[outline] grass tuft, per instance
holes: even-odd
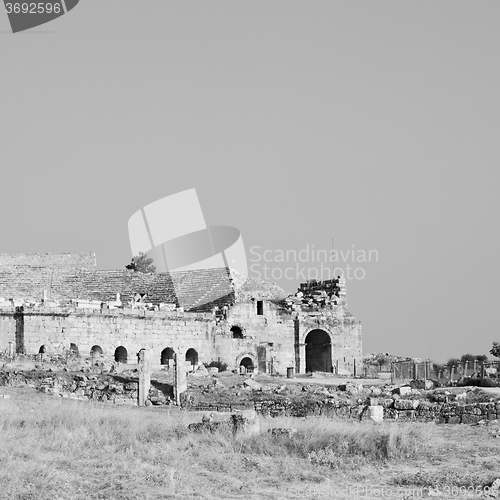
[[[328,476],[328,469],[346,470],[353,466],[401,457],[409,457],[423,451],[430,453],[434,427],[423,424],[378,424],[340,421],[324,418],[310,419],[262,418],[260,435],[234,437],[229,431],[195,434],[187,430],[187,424],[200,420],[200,416],[178,411],[107,406],[99,403],[72,401],[41,396],[28,399],[0,400],[0,498],[76,499],[195,498],[250,498],[254,495],[267,498],[283,498],[279,490],[294,484],[322,484]],[[272,438],[266,430],[274,427],[296,428],[297,432],[289,437]]]

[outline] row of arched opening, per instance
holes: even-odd
[[[160,364],[169,368],[173,365],[175,354],[173,348],[169,347],[163,349],[160,355]],[[128,355],[127,350],[124,346],[119,346],[115,351],[115,361],[121,363],[127,363]],[[199,358],[198,353],[195,349],[191,348],[186,351],[185,357],[185,361],[194,366],[198,364],[198,360]]]
[[[160,357],[160,361],[161,365],[166,365],[168,368],[173,363],[175,351],[169,347],[162,350]],[[120,346],[115,349],[114,356],[115,362],[122,363],[128,363],[128,351],[124,346]],[[195,349],[191,348],[186,351],[185,357],[185,361],[189,362],[192,365],[197,365],[199,357],[198,353]],[[90,356],[95,357],[103,355],[103,349],[98,345],[93,345],[90,351]],[[75,343],[71,343],[68,352],[70,354],[78,356],[79,354],[79,350]],[[47,347],[43,344],[39,349],[39,354],[44,354],[48,352]]]
[[[332,372],[332,360],[331,341],[330,337],[326,331],[319,329],[310,331],[305,340],[306,348],[306,372],[313,372],[315,371]],[[160,363],[168,368],[173,365],[174,355],[174,351],[170,346],[162,350],[160,357]],[[123,345],[116,348],[114,355],[115,362],[122,363],[128,363],[128,351]],[[252,373],[255,369],[254,363],[250,357],[244,357],[240,362],[240,372]],[[189,348],[185,354],[185,361],[189,363],[194,368],[198,363],[199,358],[198,353],[194,348]],[[90,355],[94,358],[103,354],[102,348],[98,345],[93,345],[90,351]],[[79,356],[79,350],[76,344],[71,343],[67,354],[77,356]],[[240,327],[233,326],[231,330],[233,333],[234,338],[244,338]],[[39,349],[39,354],[43,354],[47,353],[46,345],[42,345]]]
[[[68,355],[79,356],[79,350],[75,343],[71,343],[68,352],[67,350]],[[39,349],[38,353],[40,354],[44,354],[48,352],[48,351],[45,345],[42,345]]]
[[[332,363],[331,340],[327,332],[320,329],[310,331],[305,340],[306,348],[306,372],[313,372],[315,371],[332,372]],[[160,363],[168,368],[172,367],[175,354],[173,348],[168,347],[162,350],[160,357]],[[123,345],[116,348],[114,355],[115,362],[120,363],[128,363],[128,351]],[[191,348],[185,352],[185,361],[189,363],[193,368],[198,364],[199,354],[195,349]],[[250,357],[244,357],[240,363],[240,372],[248,373],[252,373],[255,369],[254,363]],[[98,345],[93,345],[90,351],[90,356],[94,358],[103,354],[102,348]],[[234,338],[243,338],[243,334],[241,328],[234,325],[231,329]],[[67,354],[77,356],[79,356],[79,350],[76,344],[71,343]],[[48,352],[46,346],[42,345],[39,349],[39,354],[43,355]]]

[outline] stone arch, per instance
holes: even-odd
[[[114,356],[115,360],[115,362],[122,363],[127,363],[128,355],[127,349],[123,346],[120,346],[116,348]]]
[[[255,366],[252,359],[251,358],[247,356],[242,359],[239,366],[240,373],[245,373],[249,374],[250,373],[254,373],[255,369]]]
[[[166,365],[168,369],[172,365],[173,367],[173,363],[175,356],[175,352],[173,348],[172,347],[168,347],[164,349],[163,349],[160,356],[160,364],[162,365]]]
[[[47,348],[45,344],[43,345],[41,345],[38,352],[39,354],[43,354],[47,353]]]
[[[249,360],[253,366],[253,371],[247,373],[257,373],[258,371],[258,360],[256,355],[252,353],[246,352],[237,356],[236,361],[236,367],[239,371],[240,370],[240,366],[244,366],[245,368],[248,363],[248,361],[243,362],[243,360]]]
[[[330,332],[323,328],[312,328],[303,336],[303,343],[305,343],[305,371],[310,372],[319,371],[331,373],[333,371],[332,354],[332,337]]]
[[[233,325],[230,330],[232,333],[232,338],[235,339],[244,339],[243,330],[239,325]]]
[[[94,357],[99,355],[103,355],[103,351],[101,347],[98,345],[93,345],[90,351],[90,356]]]
[[[198,363],[198,352],[193,348],[189,348],[186,352],[185,357],[185,361],[191,365],[191,367],[190,371],[194,371],[195,367]]]
[[[300,338],[300,342],[301,344],[305,344],[306,343],[306,339],[310,332],[314,331],[315,330],[321,330],[327,333],[330,339],[330,341],[333,345],[333,335],[332,331],[328,328],[323,326],[320,327],[318,326],[314,327],[312,327],[308,328],[304,333],[303,332]]]

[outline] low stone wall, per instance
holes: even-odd
[[[7,386],[25,386],[32,387],[41,392],[66,398],[87,401],[103,402],[126,405],[137,405],[139,384],[138,380],[115,375],[72,373],[52,375],[46,372],[33,371],[27,372],[13,371],[0,372],[0,385]],[[170,386],[153,382],[145,405],[173,405],[173,395]]]
[[[462,404],[458,403],[433,403],[426,401],[403,399],[395,400],[389,399],[376,402],[383,408],[384,419],[391,420],[445,423],[453,424],[464,423],[468,424],[475,423],[481,420],[491,420],[500,419],[500,402]],[[369,407],[373,405],[374,401],[351,405],[345,401],[310,401],[265,400],[253,402],[253,407],[258,414],[272,417],[316,417],[321,416],[363,420],[368,418]],[[185,408],[194,411],[232,411],[238,406],[230,404],[205,404],[203,405],[186,405]]]
[[[429,422],[456,424],[470,424],[488,420],[500,420],[500,401],[466,403],[462,401],[448,401],[446,396],[444,401],[432,402],[423,398],[369,398],[356,401],[331,397],[324,399],[315,399],[311,396],[296,397],[276,396],[271,399],[262,394],[256,395],[254,401],[243,403],[224,401],[215,401],[207,404],[193,403],[188,394],[183,393],[181,399],[182,408],[192,411],[215,412],[232,412],[251,409],[260,415],[274,417],[308,417],[321,416],[363,420],[369,418],[369,408],[376,406],[383,408],[383,417],[387,420]],[[65,372],[5,370],[0,372],[0,386],[28,386],[48,394],[58,395],[65,398],[122,404],[136,405],[138,400],[138,379],[124,375],[101,373]],[[174,405],[172,386],[152,380],[146,405]]]

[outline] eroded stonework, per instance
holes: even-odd
[[[216,361],[227,364],[229,368],[249,372],[285,374],[291,366],[296,373],[319,371],[355,375],[357,367],[361,372],[361,324],[346,310],[345,283],[342,279],[306,284],[293,296],[288,296],[276,285],[247,277],[226,268],[168,273],[146,274],[124,270],[95,270],[95,254],[61,254],[64,258],[59,259],[53,254],[43,255],[21,255],[17,261],[15,255],[0,255],[0,338],[0,350],[31,354],[41,353],[59,355],[76,352],[81,356],[100,356],[120,362],[137,363],[136,354],[142,349],[148,349],[152,365],[171,366],[174,352],[187,363],[187,370],[196,370],[201,364]]]

